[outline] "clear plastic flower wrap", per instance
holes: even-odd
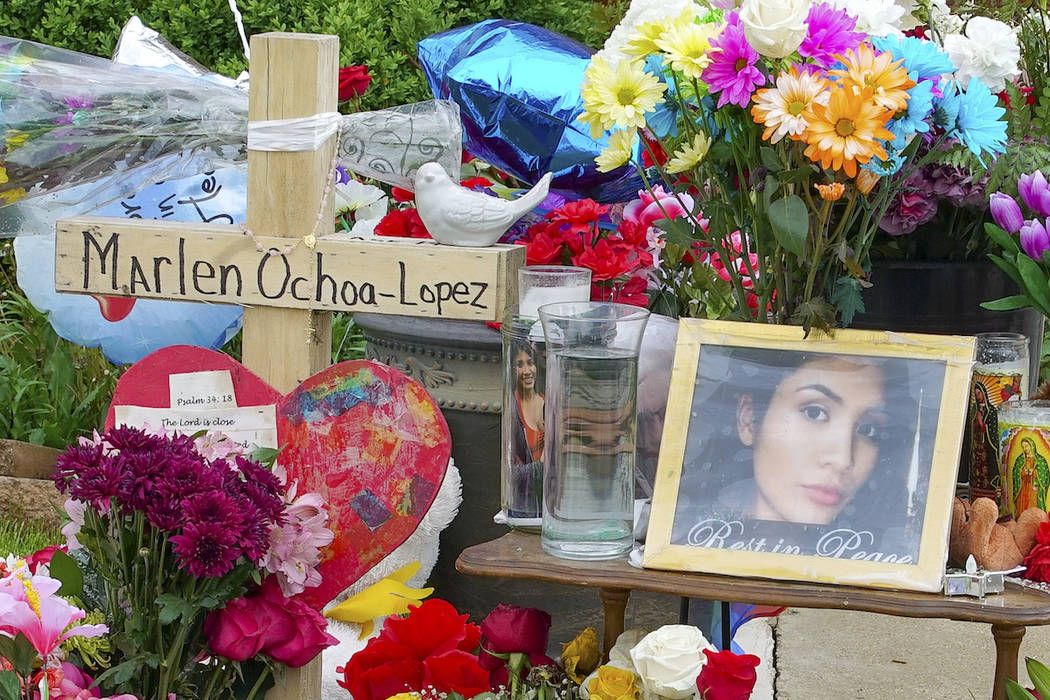
[[[105,59],[18,39],[0,36],[0,205],[105,178],[107,195],[125,196],[156,180],[187,176],[245,161],[249,95],[243,90],[179,71],[124,65]],[[457,105],[449,102],[431,101],[343,117],[338,163],[358,174],[402,187],[411,187],[411,174],[424,162],[437,161],[451,174],[459,176],[461,130]]]

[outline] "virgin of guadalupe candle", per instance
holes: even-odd
[[[982,496],[994,499],[1003,507],[999,459],[999,437],[998,408],[1005,402],[1027,399],[1028,393],[1028,338],[1022,334],[1010,333],[983,333],[976,336],[976,358],[971,383],[964,449],[964,459],[968,467],[970,501]]]
[[[1000,445],[1001,511],[1016,517],[1031,506],[1046,510],[1050,483],[1050,408],[1050,400],[1009,402],[998,408],[998,421]]]

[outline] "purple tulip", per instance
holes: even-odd
[[[1002,229],[1011,234],[1016,234],[1024,224],[1023,216],[1020,207],[1013,198],[1000,192],[991,194],[989,205],[994,220]]]
[[[1025,253],[1034,260],[1039,261],[1045,251],[1050,250],[1050,237],[1049,226],[1036,219],[1024,222],[1020,230],[1020,244]]]
[[[1018,190],[1024,204],[1038,215],[1044,217],[1050,216],[1050,185],[1041,171],[1037,170],[1033,173],[1021,175],[1018,181]]]

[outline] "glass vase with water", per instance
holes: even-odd
[[[573,559],[606,559],[627,555],[633,546],[638,354],[649,312],[639,307],[612,303],[580,302],[542,305],[539,310],[547,346],[547,362],[543,502],[541,532],[542,548],[551,555]]]

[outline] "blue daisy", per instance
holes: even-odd
[[[659,138],[678,137],[678,118],[681,112],[679,105],[676,86],[674,81],[667,78],[663,68],[662,59],[655,55],[649,55],[644,63],[646,71],[655,75],[663,80],[667,87],[664,100],[657,104],[652,115],[646,115],[646,126]]]
[[[908,137],[916,133],[927,133],[931,126],[925,121],[933,110],[933,82],[928,80],[922,80],[909,90],[909,97],[905,111],[897,114],[885,127],[894,134],[895,138],[891,145],[893,149],[901,150],[906,146]]]
[[[951,86],[935,110],[935,120],[945,128],[949,136],[957,138],[965,144],[984,167],[982,153],[999,154],[1005,152],[1006,130],[1006,121],[1000,121],[1006,110],[998,106],[998,99],[981,81],[974,79],[969,81],[968,88],[964,91],[960,91],[957,86]]]
[[[884,177],[893,175],[899,171],[903,166],[905,162],[905,158],[898,153],[888,151],[888,157],[885,161],[873,156],[868,162],[862,165],[862,167],[880,176]]]
[[[948,55],[932,42],[914,37],[898,37],[889,35],[881,37],[873,37],[871,41],[874,47],[880,51],[891,53],[895,60],[903,59],[903,66],[913,80],[918,81],[935,79],[944,74],[954,72],[956,68]]]

